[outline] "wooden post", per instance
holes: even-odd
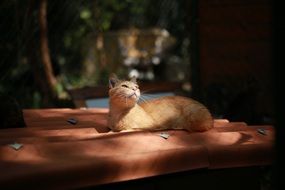
[[[199,24],[198,11],[198,0],[190,0],[192,1],[187,1],[187,26],[186,26],[189,32],[190,46],[189,45],[190,63],[190,70],[191,74],[190,76],[192,87],[192,91],[191,96],[196,99],[201,101],[201,90],[200,85],[201,87],[200,80],[200,73],[199,52],[199,39],[198,28]]]

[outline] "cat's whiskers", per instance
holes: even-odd
[[[148,104],[149,100],[144,97],[146,95],[141,94],[139,98],[139,100],[140,100],[145,103]]]
[[[151,99],[158,97],[155,95],[148,94],[146,93],[151,92],[152,89],[148,89],[150,90],[141,91],[141,92],[140,98],[143,102],[148,103],[150,98]]]
[[[148,100],[142,96],[144,96],[145,95],[141,95],[139,98],[139,100],[140,100],[145,103],[148,103]]]
[[[142,96],[150,98],[157,98],[157,95],[151,94],[143,94]]]

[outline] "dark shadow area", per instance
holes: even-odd
[[[3,94],[0,91],[0,129],[9,128],[22,128],[26,127],[26,124],[25,123],[22,109],[18,103],[13,97]]]
[[[238,190],[242,189],[247,190],[261,190],[261,185],[260,181],[263,180],[263,175],[266,175],[266,171],[262,168],[258,167],[250,167],[248,168],[232,168],[228,169],[206,170],[203,169],[199,170],[195,170],[188,172],[183,172],[165,175],[142,179],[138,180],[112,184],[104,185],[96,187],[82,188],[79,190],[96,190],[119,189],[117,190],[126,189],[130,189],[128,190],[136,189],[140,190],[141,189],[159,190],[166,189],[164,190],[183,189],[199,189],[203,190],[214,189],[227,189]],[[263,187],[267,187],[264,184]]]
[[[275,189],[285,189],[284,173],[285,165],[284,161],[285,159],[283,148],[284,150],[285,138],[285,130],[284,125],[285,127],[284,112],[285,102],[284,95],[285,97],[284,88],[284,82],[285,78],[284,71],[284,50],[283,45],[285,42],[285,35],[284,37],[285,27],[283,19],[284,17],[284,11],[282,7],[281,2],[277,1],[274,1],[274,8],[273,6],[274,14],[273,13],[274,19],[273,21],[274,31],[273,35],[274,39],[274,49],[273,47],[274,63],[273,67],[274,69],[274,96],[275,100],[274,101],[276,116],[276,121],[275,125],[276,131],[276,152],[274,155],[276,158],[273,166],[273,172]]]

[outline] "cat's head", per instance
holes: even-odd
[[[109,78],[109,97],[112,104],[116,104],[117,106],[129,108],[129,107],[133,107],[137,102],[138,101],[140,96],[140,92],[139,87],[136,81],[136,78],[134,77],[129,80],[119,80],[116,75],[112,74]]]

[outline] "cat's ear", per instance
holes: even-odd
[[[134,76],[132,76],[130,80],[131,82],[136,83],[137,83],[137,78]]]
[[[114,73],[110,75],[109,80],[109,88],[114,88],[116,84],[120,81],[116,75],[116,73],[115,75]]]

